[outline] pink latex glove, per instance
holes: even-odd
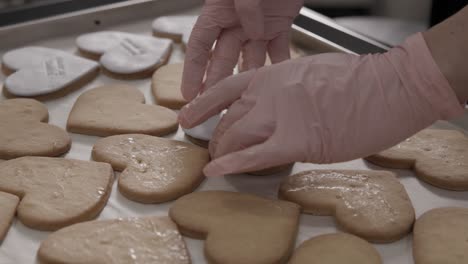
[[[201,13],[191,34],[187,47],[181,88],[184,98],[191,100],[197,96],[205,87],[209,87],[232,74],[242,50],[243,58],[243,69],[249,69],[264,66],[267,50],[273,64],[290,58],[289,45],[289,35],[294,17],[298,15],[299,11],[303,4],[303,0],[206,0]],[[210,58],[210,53],[216,40],[216,46]],[[206,82],[202,82],[206,72]]]
[[[319,163],[342,162],[370,155],[392,146],[440,119],[449,119],[461,114],[463,110],[448,82],[435,63],[421,33],[409,38],[403,45],[383,54],[361,56],[337,53],[324,54],[292,60],[239,74],[223,80],[186,106],[181,112],[179,119],[183,127],[192,127],[229,106],[228,111],[219,124],[210,145],[210,152],[214,160],[205,167],[204,171],[207,176],[213,176],[253,171],[297,161]]]

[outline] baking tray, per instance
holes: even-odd
[[[175,0],[136,0],[82,11],[7,27],[0,28],[0,56],[9,49],[27,45],[35,45],[59,49],[72,53],[77,52],[73,40],[82,33],[98,30],[110,29],[150,35],[152,19],[163,14],[176,13],[198,14],[201,1]],[[362,42],[383,50],[388,48],[338,26],[331,20],[304,8],[301,12],[302,22],[294,24],[293,41],[311,53],[335,51],[357,53],[375,52],[375,50],[354,49],[356,44],[350,45],[338,34],[347,34],[356,43]],[[279,183],[285,175],[311,169],[382,169],[359,159],[348,162],[326,165],[296,163],[291,171],[269,176],[259,176],[237,175],[206,179],[197,190],[223,190],[245,192],[276,199]],[[468,206],[468,192],[460,192],[446,191],[429,185],[418,180],[411,171],[404,170],[391,170],[398,174],[412,201],[418,216],[432,208],[447,206]],[[24,226],[21,222],[15,219],[7,236],[0,248],[0,264],[21,263],[36,263],[36,252],[41,241],[50,233],[33,230]],[[96,80],[82,88],[62,98],[45,102],[50,112],[50,123],[65,128],[67,117],[76,98],[83,92],[94,87],[105,84],[126,83],[143,92],[148,103],[155,103],[150,91],[151,79],[128,81],[116,80],[102,74]],[[148,205],[133,202],[120,195],[115,184],[107,205],[98,219],[111,219],[121,217],[130,217],[150,215],[166,215],[172,203]],[[296,245],[316,235],[337,231],[333,217],[302,215]],[[387,264],[406,264],[413,263],[411,249],[411,234],[396,243],[375,245]],[[71,134],[73,145],[66,157],[84,160],[89,160],[92,146],[99,137]],[[205,263],[203,252],[203,241],[186,238],[193,263]],[[180,46],[176,45],[169,63],[182,62],[184,54]],[[167,137],[185,141],[183,131],[179,128],[178,132]],[[437,124],[437,126],[449,129],[462,129],[447,122]],[[327,25],[339,33],[328,37],[329,32],[323,30]],[[312,27],[319,28],[322,24],[322,29],[314,32]],[[0,74],[0,83],[6,77]],[[0,96],[0,100],[6,99]]]

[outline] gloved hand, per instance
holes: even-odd
[[[181,90],[185,99],[191,100],[197,96],[205,87],[209,87],[232,74],[242,50],[243,58],[243,69],[250,69],[263,66],[265,62],[266,52],[267,50],[273,64],[290,58],[289,49],[289,35],[294,17],[298,14],[304,0],[206,0],[201,13],[192,32],[187,46]],[[215,41],[216,45],[210,59],[210,52]],[[203,79],[206,71],[206,80],[203,85]]]
[[[253,171],[297,161],[319,163],[343,162],[373,154],[396,144],[439,119],[449,119],[461,114],[463,110],[448,82],[435,63],[421,33],[408,39],[403,45],[383,54],[361,56],[337,53],[324,54],[292,60],[239,74],[223,80],[186,106],[179,115],[181,126],[192,127],[229,106],[228,111],[219,124],[210,145],[213,161],[207,165],[204,171],[207,176],[212,176]]]

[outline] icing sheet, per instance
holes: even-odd
[[[198,16],[186,15],[175,15],[173,16],[162,16],[155,19],[152,24],[153,32],[159,34],[173,36],[178,38],[182,38],[182,43],[188,43],[191,31],[195,24]]]
[[[18,96],[36,96],[51,93],[63,89],[73,82],[96,70],[99,66],[96,62],[73,55],[59,50],[37,47],[24,47],[6,53],[3,57],[3,63],[9,68],[16,71],[7,78],[5,82],[9,92]]]
[[[163,64],[166,59],[170,55],[172,44],[171,40],[127,33],[115,31],[102,31],[79,36],[76,41],[77,45],[81,50],[102,56],[99,61],[105,68],[114,73],[121,74],[131,74],[136,73],[154,68]]]
[[[221,115],[215,115],[203,123],[193,128],[189,129],[187,129],[183,128],[184,132],[188,135],[194,138],[199,139],[206,141],[207,141],[211,140],[214,131],[216,127],[221,119]]]

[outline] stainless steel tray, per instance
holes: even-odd
[[[98,30],[111,29],[151,35],[151,21],[157,16],[170,13],[190,13],[195,14],[200,10],[197,6],[202,1],[176,0],[137,0],[73,13],[8,27],[0,28],[0,55],[12,48],[27,45],[37,45],[60,49],[72,53],[76,51],[74,43],[75,38],[82,33]],[[345,43],[338,43],[343,37],[327,36],[327,31],[322,29],[312,33],[310,26],[318,28],[321,26],[307,21],[312,20],[346,34],[352,38],[375,48],[385,49],[386,47],[339,27],[330,20],[304,8],[301,12],[304,21],[297,23],[294,27],[293,40],[311,53],[335,51],[360,53],[365,52],[373,52]],[[412,172],[403,170],[393,170],[398,173],[410,196],[418,216],[429,209],[444,206],[466,206],[468,199],[468,192],[452,192],[435,188],[416,179]],[[39,243],[50,233],[31,230],[15,220],[4,242],[0,247],[0,264],[19,263],[36,263],[35,256]],[[207,179],[198,190],[227,190],[251,193],[275,199],[280,179],[290,172],[286,172],[277,175],[258,177],[243,175]],[[115,185],[108,204],[98,219],[110,219],[120,217],[129,217],[149,215],[166,215],[171,203],[152,205],[145,205],[129,201],[120,194]],[[77,97],[84,91],[103,84],[119,83],[123,81],[113,79],[101,74],[96,80],[79,90],[59,99],[45,102],[50,112],[50,123],[64,128],[70,110]],[[320,234],[337,231],[333,218],[302,215],[297,241],[297,245],[309,238]],[[412,264],[411,245],[411,235],[399,241],[391,244],[376,245],[386,264]],[[98,137],[71,134],[73,141],[72,149],[65,157],[87,160],[90,158],[91,148]],[[308,169],[380,169],[360,159],[349,162],[329,165],[320,165],[297,163],[291,173],[302,171]],[[193,263],[205,263],[203,252],[203,241],[186,238]],[[150,90],[150,79],[125,82],[141,90],[145,95],[148,103],[154,103]],[[183,60],[183,51],[177,45],[169,63]],[[168,137],[180,140],[185,140],[180,128],[177,133]],[[440,123],[444,128],[457,129],[453,124]],[[4,76],[0,74],[0,82],[4,81]],[[0,96],[0,100],[6,99]]]

